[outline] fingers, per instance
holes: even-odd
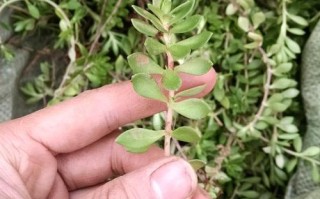
[[[86,198],[90,199],[95,198],[108,198],[113,199],[120,198],[137,199],[135,198],[147,199],[151,198],[158,199],[165,199],[169,198],[182,199],[190,198],[196,190],[197,179],[193,170],[189,164],[182,160],[174,157],[162,159],[147,166],[128,174],[115,179],[105,184],[93,188],[75,191],[70,194],[70,199]]]
[[[140,154],[127,153],[122,146],[116,144],[114,140],[119,133],[113,133],[108,135],[102,139],[82,149],[72,153],[57,155],[58,170],[69,190],[73,190],[85,187],[87,187],[103,183],[109,178],[114,177],[128,173],[145,166],[159,159],[164,156],[164,151],[155,146],[149,149],[146,153]]]
[[[66,153],[74,151],[84,147],[96,141],[112,131],[125,124],[151,115],[164,110],[165,108],[164,104],[138,96],[133,89],[130,81],[118,84],[110,85],[94,90],[86,92],[75,98],[55,106],[44,109],[28,116],[8,123],[22,131],[27,131],[32,138],[42,144],[50,150],[56,153]],[[182,75],[183,81],[183,89],[205,84],[206,88],[200,95],[202,96],[211,91],[215,82],[215,73],[213,69],[203,76],[196,76]]]

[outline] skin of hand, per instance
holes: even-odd
[[[190,198],[197,199],[208,198],[207,194],[197,187],[197,177],[189,164],[177,157],[165,157],[162,149],[154,146],[144,154],[134,154],[126,152],[123,147],[115,143],[115,139],[120,132],[118,129],[123,125],[165,110],[165,105],[139,96],[134,91],[130,82],[125,82],[117,84],[109,85],[101,88],[85,92],[79,96],[57,105],[38,111],[27,116],[0,124],[0,198],[29,199],[65,199],[69,198],[74,199],[82,198],[89,199],[95,198],[100,199],[108,198],[123,199],[183,199]],[[216,74],[213,69],[203,76],[195,76],[181,75],[183,80],[183,89],[205,84],[206,88],[198,97],[203,96],[211,91],[215,83]]]

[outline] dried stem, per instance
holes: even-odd
[[[166,118],[165,132],[166,132],[165,138],[165,142],[164,146],[165,150],[165,156],[170,156],[171,136],[172,132],[173,116],[173,110],[168,103],[167,107]],[[167,54],[167,63],[168,69],[171,69],[171,71],[174,67],[174,61],[171,54],[168,51]],[[174,91],[169,91],[169,100],[171,100],[174,96]]]
[[[266,64],[267,68],[267,77],[266,82],[264,88],[264,94],[260,107],[253,120],[253,121],[248,124],[247,127],[251,128],[252,127],[259,121],[265,109],[266,105],[269,95],[270,91],[270,87],[272,80],[272,68],[270,63],[269,63],[267,54],[263,48],[261,47],[259,47],[259,51],[261,54],[263,58],[263,62]]]

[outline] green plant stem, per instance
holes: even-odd
[[[315,164],[319,166],[320,164],[320,162],[312,158],[304,156],[299,153],[293,151],[285,148],[283,148],[283,151],[291,155],[302,159],[310,162]]]
[[[280,44],[281,42],[284,47],[285,39],[287,36],[287,13],[288,15],[286,5],[286,0],[282,0],[282,21],[281,30],[278,40],[278,41]]]
[[[173,110],[169,104],[167,106],[166,118],[165,127],[166,136],[165,134],[165,141],[164,145],[165,151],[165,156],[170,156],[171,152],[170,153],[171,143],[171,139],[173,119]],[[174,67],[174,61],[171,54],[168,52],[166,53],[167,59],[167,65],[168,69],[172,70]],[[169,100],[173,99],[175,93],[173,92],[175,91],[169,91]]]

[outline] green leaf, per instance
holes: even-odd
[[[225,90],[224,92],[223,88],[215,87],[213,93],[216,100],[220,102],[221,101],[225,98]]]
[[[253,23],[254,27],[254,28],[258,28],[266,19],[265,14],[262,12],[257,12],[259,13],[255,13],[252,18]]]
[[[252,0],[237,0],[236,2],[242,6],[240,7],[243,7],[245,11],[249,11],[254,5],[254,1]]]
[[[157,7],[160,8],[163,1],[164,0],[152,0],[152,4]]]
[[[176,91],[177,90],[181,87],[182,81],[176,72],[172,70],[168,69],[164,72],[163,76],[162,81],[164,87],[168,90],[172,90]]]
[[[164,13],[169,13],[171,10],[172,4],[172,0],[162,0],[161,9]]]
[[[36,19],[39,19],[40,17],[40,13],[37,7],[29,3],[27,3],[27,7],[30,14],[30,15]]]
[[[232,3],[228,4],[228,5],[226,9],[226,15],[230,16],[235,14],[238,10],[238,8]]]
[[[299,130],[298,129],[295,125],[291,124],[279,124],[278,127],[282,130],[288,133],[298,133]]]
[[[286,162],[285,158],[283,154],[278,154],[275,158],[276,165],[281,169],[284,168]]]
[[[287,162],[285,167],[286,167],[287,172],[290,173],[294,170],[298,162],[298,159],[296,158],[293,159]]]
[[[288,31],[293,34],[298,35],[300,36],[305,35],[305,31],[301,29],[297,28],[289,28]]]
[[[143,74],[137,74],[132,77],[132,81],[134,89],[138,94],[144,97],[157,100],[164,102],[167,102],[167,99],[161,91],[157,84],[149,75]]]
[[[172,104],[172,108],[178,113],[188,118],[193,119],[201,119],[207,116],[210,111],[210,107],[209,106],[204,100],[198,99],[188,99],[183,101],[174,103]]]
[[[300,136],[296,138],[295,138],[293,142],[294,149],[298,152],[301,152],[302,148],[302,144],[303,146],[302,141],[302,140]]]
[[[152,125],[155,130],[161,130],[163,125],[163,121],[161,117],[161,113],[156,113],[158,114],[153,115],[152,120]]]
[[[159,19],[158,20],[156,16],[155,16],[149,12],[137,6],[132,5],[134,6],[132,6],[135,11],[141,16],[145,18],[151,22],[157,29],[163,32],[167,32],[166,31],[163,27]]]
[[[250,191],[243,191],[239,192],[239,195],[244,197],[252,199],[250,198],[258,198],[260,196],[260,192],[259,194],[258,192],[249,190]]]
[[[272,110],[277,112],[281,112],[285,111],[288,107],[286,104],[279,102],[273,102],[269,104],[269,106]]]
[[[229,98],[225,96],[220,102],[222,106],[226,109],[229,109],[230,107],[230,102]]]
[[[190,127],[182,127],[175,129],[172,133],[172,137],[180,141],[191,143],[195,144],[195,143],[199,142],[199,141],[201,137],[200,133],[197,130]]]
[[[128,62],[133,71],[134,74],[140,73],[155,74],[162,74],[164,71],[164,69],[162,68],[157,64],[149,57],[146,55],[142,53],[135,53],[129,56],[128,57]]]
[[[146,23],[141,20],[135,19],[133,19],[131,20],[134,27],[140,32],[148,36],[155,36],[158,32],[158,30],[152,26]]]
[[[202,92],[206,87],[206,85],[202,85],[200,86],[199,86],[189,89],[183,91],[176,94],[175,97],[176,98],[183,97],[187,97],[194,96]]]
[[[280,64],[275,70],[275,73],[286,73],[290,71],[291,71],[292,67],[293,69],[293,64],[291,63],[284,63]]]
[[[248,18],[240,16],[238,19],[238,25],[244,32],[248,32],[250,28],[250,22]]]
[[[288,14],[288,16],[291,20],[300,25],[306,27],[304,26],[308,26],[308,21],[305,19],[299,16],[294,15],[290,14]]]
[[[247,49],[255,49],[260,46],[260,42],[254,42],[250,43],[243,46]]]
[[[169,51],[173,57],[175,61],[176,60],[183,59],[185,57],[191,52],[191,49],[187,46],[176,44],[172,45],[171,45],[168,50],[169,50]]]
[[[165,133],[162,129],[162,131],[156,131],[145,129],[139,128],[135,128],[124,132],[119,136],[117,137],[116,142],[117,143],[125,147],[127,151],[131,152],[140,153],[147,151],[151,145],[163,137]]]
[[[148,4],[148,8],[162,21],[164,19],[165,13],[159,8],[151,4]]]
[[[288,178],[287,174],[282,170],[276,167],[275,168],[275,173],[281,180],[286,181]]]
[[[293,40],[287,37],[286,40],[285,40],[288,47],[292,52],[297,54],[301,53],[301,49],[298,43],[297,43]]]
[[[262,42],[263,38],[260,34],[253,32],[249,32],[248,35],[248,37],[260,44]]]
[[[278,136],[280,139],[287,140],[293,140],[299,136],[299,134],[293,133],[295,134],[290,133],[288,134],[282,134]]]
[[[289,88],[291,89],[287,89],[287,90],[282,92],[282,95],[286,98],[294,98],[298,96],[300,92],[299,90],[294,88]]]
[[[80,93],[80,89],[78,85],[72,85],[72,84],[68,86],[64,91],[64,95],[69,96],[71,97],[76,95]]]
[[[70,0],[67,5],[68,9],[73,10],[75,10],[81,8],[82,5],[80,4],[78,0]]]
[[[171,25],[178,22],[182,19],[186,17],[189,13],[190,14],[193,9],[194,4],[194,0],[189,0],[181,4],[172,10],[170,13],[173,17],[170,21],[169,25]]]
[[[315,156],[320,154],[320,148],[315,146],[312,146],[308,148],[301,153],[302,155],[309,156]]]
[[[203,17],[199,15],[195,15],[191,17],[172,27],[172,30],[171,28],[170,32],[175,33],[182,33],[189,32],[196,28],[203,19]]]
[[[166,46],[162,44],[158,41],[156,39],[150,38],[148,37],[145,42],[145,44],[144,44],[148,52],[152,55],[157,55],[162,53],[166,51]]]
[[[282,78],[277,80],[269,87],[272,89],[285,89],[289,87],[295,86],[295,81],[291,79],[286,78]]]
[[[318,183],[320,180],[320,176],[318,167],[314,162],[312,165],[312,177],[313,181]]]
[[[191,166],[192,166],[195,171],[196,171],[202,168],[206,165],[206,162],[202,161],[203,160],[194,159],[192,160],[190,160],[188,161]]]
[[[183,63],[183,64],[176,67],[175,66],[175,71],[189,74],[198,75],[202,75],[207,73],[212,67],[213,63],[210,61],[206,59],[200,58],[196,58]]]
[[[203,31],[203,32],[199,34],[184,40],[177,43],[177,44],[191,48],[193,50],[197,49],[203,46],[209,41],[212,36],[213,33],[207,31]]]

